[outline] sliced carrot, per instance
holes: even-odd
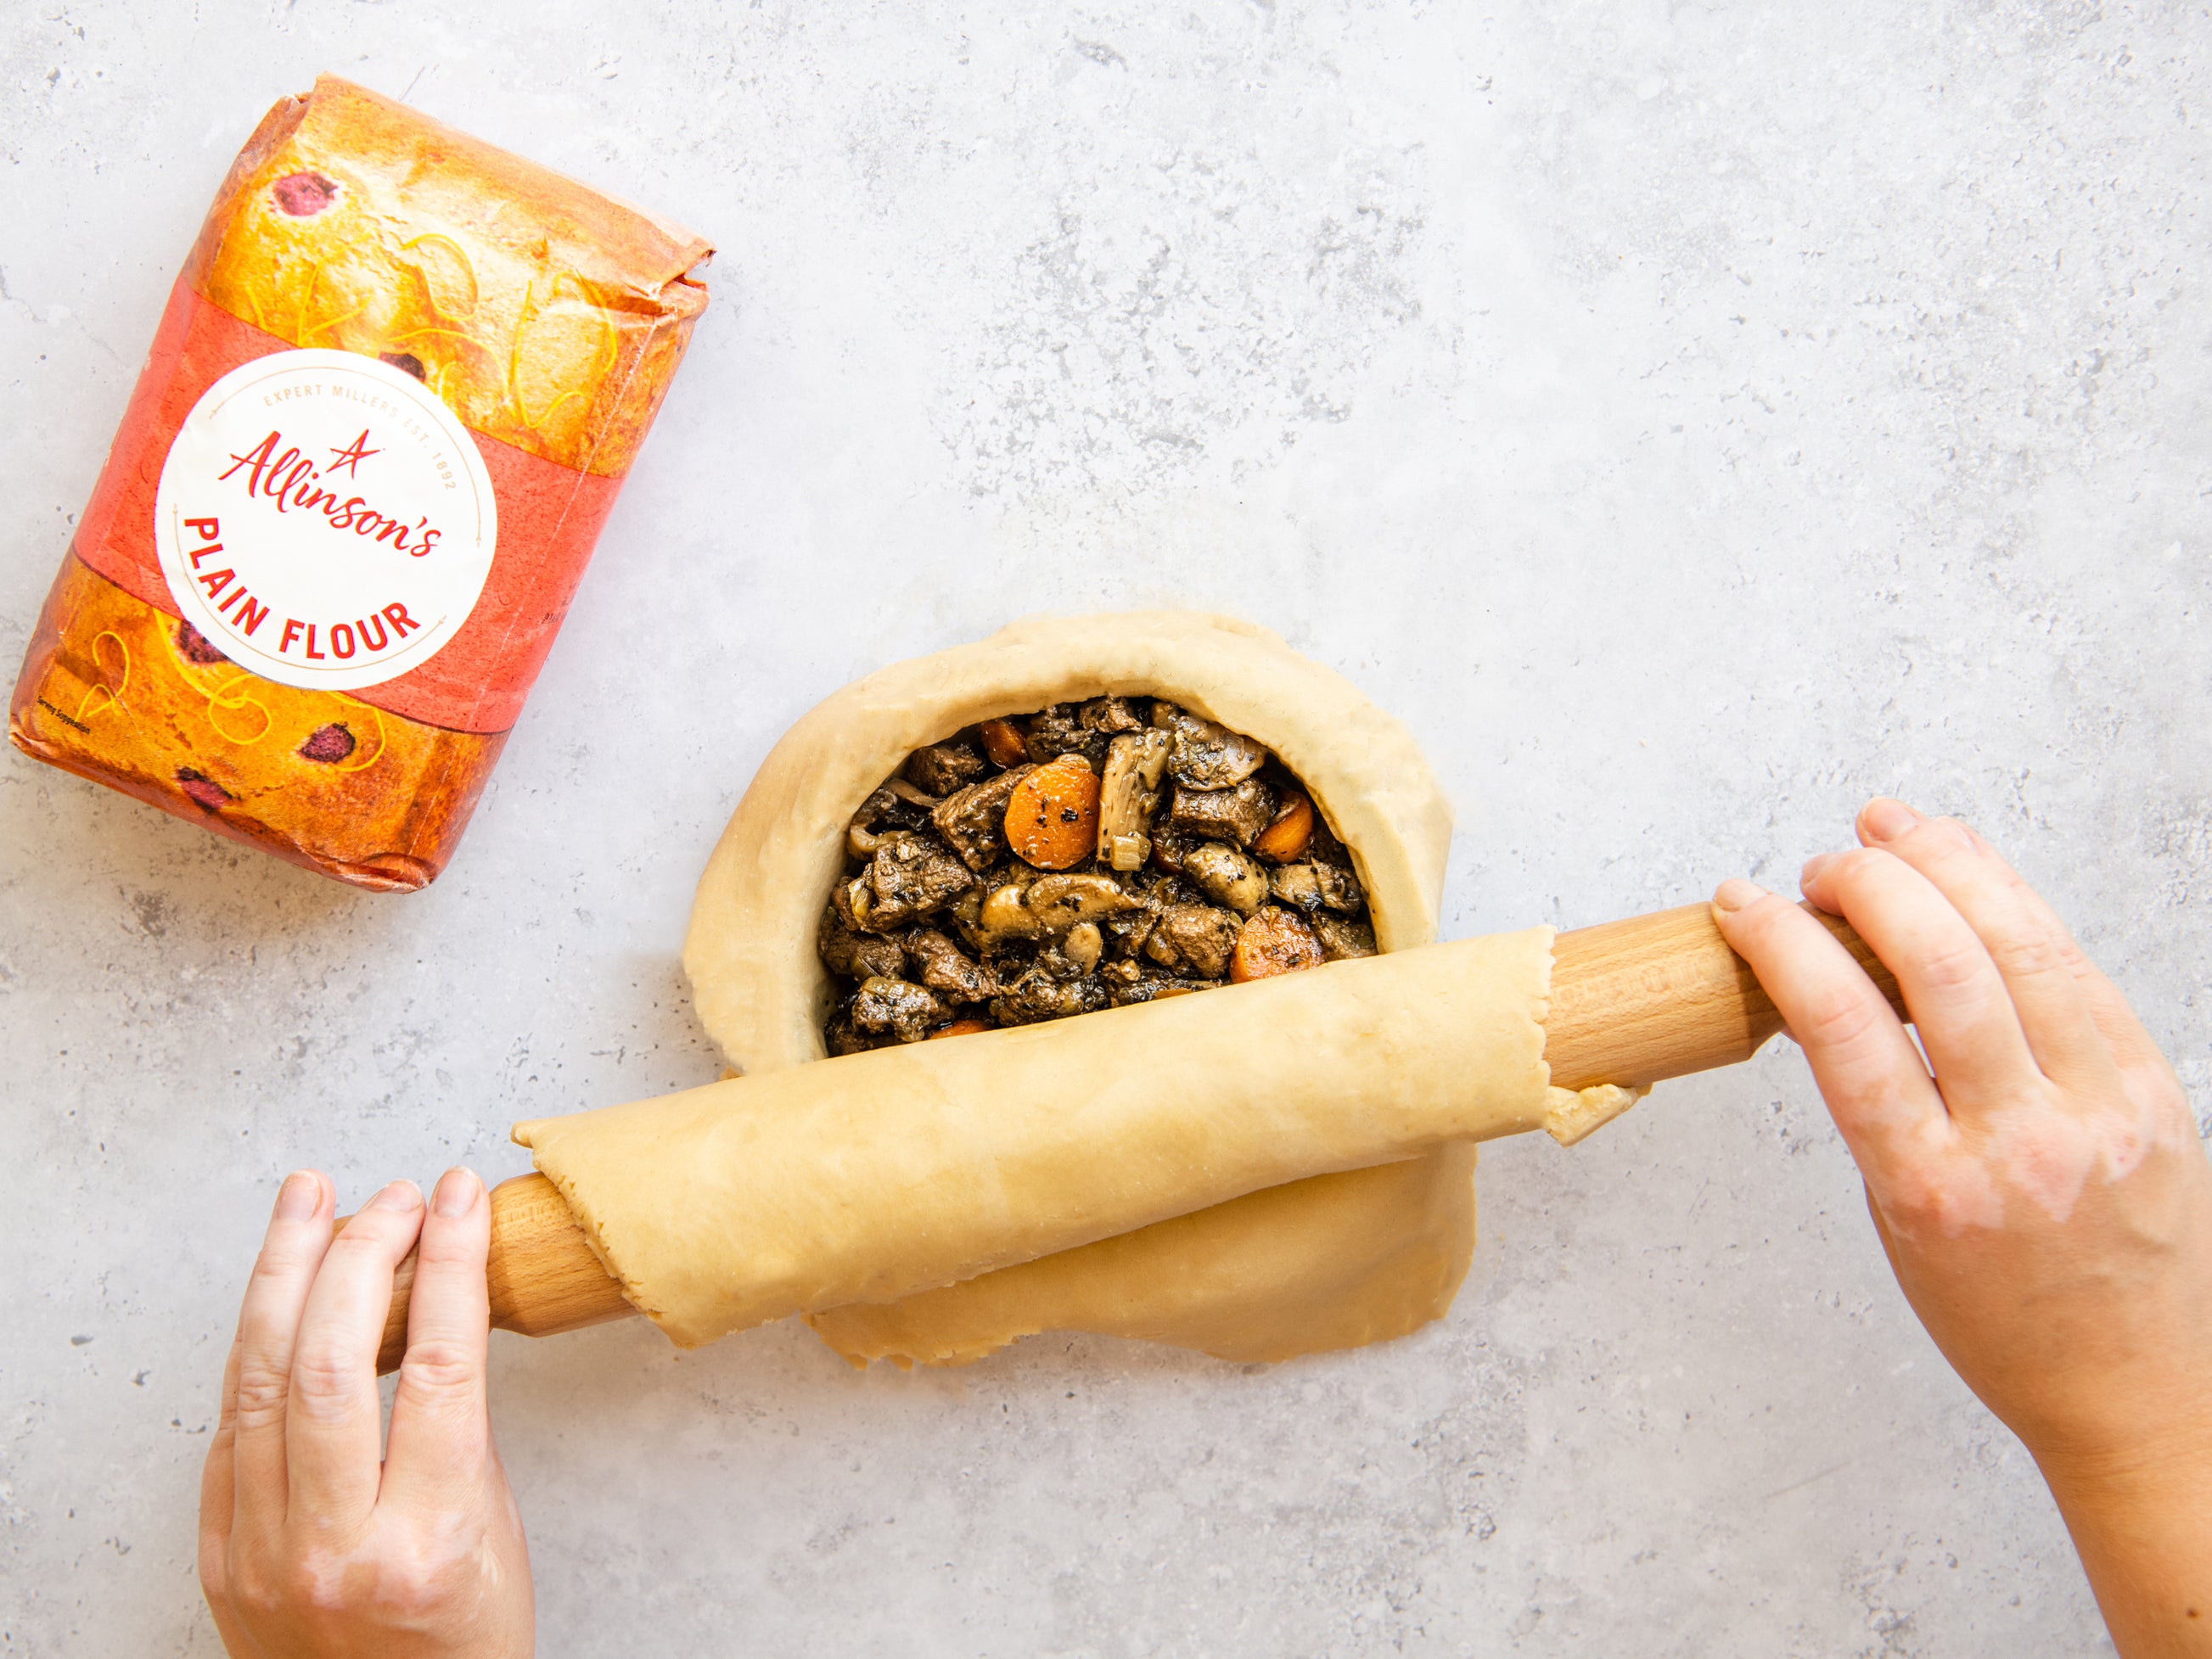
[[[1026,759],[1026,749],[1022,735],[1011,721],[1004,719],[994,719],[981,723],[978,729],[978,735],[991,762],[1003,769],[1019,764]]]
[[[1325,960],[1325,953],[1313,932],[1301,918],[1277,906],[1263,907],[1243,925],[1231,959],[1229,978],[1235,984],[1318,966]]]
[[[1265,829],[1253,840],[1251,851],[1273,863],[1291,863],[1304,856],[1312,838],[1316,814],[1309,797],[1298,790],[1284,790],[1276,813]]]
[[[1095,851],[1100,790],[1099,780],[1082,757],[1068,753],[1028,774],[1010,795],[1003,820],[1006,838],[1016,856],[1038,869],[1068,869],[1089,857]]]
[[[963,1018],[954,1021],[944,1027],[929,1034],[930,1040],[984,1031],[993,1029],[988,1022],[975,1018]]]

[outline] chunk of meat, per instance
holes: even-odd
[[[920,1041],[950,1018],[950,1011],[939,999],[924,987],[896,978],[872,976],[864,981],[854,998],[851,1012],[854,1024],[864,1031],[890,1034],[901,1044]]]
[[[1259,911],[1243,924],[1232,955],[1229,975],[1232,982],[1242,983],[1322,965],[1326,957],[1318,939],[1304,921],[1290,911],[1271,906]]]
[[[1136,732],[1145,729],[1146,723],[1130,700],[1125,697],[1109,695],[1092,699],[1082,704],[1079,716],[1080,722],[1086,729],[1111,737],[1117,734]]]
[[[972,872],[981,872],[1007,850],[1004,824],[1007,803],[1014,791],[1034,769],[1022,764],[995,777],[973,783],[944,800],[930,816],[938,834],[954,848]]]
[[[1373,927],[1366,921],[1351,920],[1323,910],[1315,913],[1308,920],[1327,959],[1332,961],[1371,957],[1378,953]]]
[[[996,978],[989,970],[962,951],[952,939],[940,931],[917,928],[905,941],[906,953],[917,969],[917,976],[921,985],[952,1003],[981,1002],[998,994],[1000,988]]]
[[[856,980],[875,975],[895,976],[902,971],[905,953],[899,940],[860,931],[850,925],[848,908],[842,908],[834,901],[826,907],[817,927],[817,951],[826,968],[834,974]]]
[[[992,1017],[1002,1025],[1022,1024],[1097,1011],[1108,1004],[1106,986],[1094,975],[1067,981],[1057,977],[1045,963],[1030,969],[989,1005]]]
[[[1078,704],[1054,704],[1030,719],[1023,727],[1025,752],[1030,762],[1042,766],[1070,753],[1080,757],[1095,770],[1103,763],[1109,743],[1109,735],[1085,725]]]
[[[1178,782],[1200,789],[1225,789],[1251,778],[1266,763],[1269,752],[1255,740],[1162,701],[1153,705],[1152,725],[1170,733],[1176,745],[1170,765]]]
[[[929,815],[929,822],[974,872],[982,872],[1006,852],[1006,802],[1035,768],[1021,765],[970,786],[949,797]]]
[[[903,774],[911,783],[934,797],[947,797],[981,775],[985,769],[983,758],[971,744],[955,739],[921,748],[909,756]]]
[[[1170,973],[1139,972],[1135,963],[1118,963],[1112,967],[1127,967],[1126,975],[1106,975],[1106,971],[1099,971],[1099,977],[1106,981],[1106,1000],[1119,1009],[1125,1009],[1132,1002],[1160,1002],[1167,998],[1185,998],[1194,991],[1211,991],[1224,980],[1180,980]]]
[[[1232,841],[1240,848],[1247,847],[1270,822],[1275,808],[1272,792],[1262,781],[1249,779],[1226,788],[1203,788],[1177,784],[1169,813],[1170,824],[1198,837]]]
[[[1197,978],[1216,979],[1226,973],[1242,927],[1240,919],[1232,911],[1197,904],[1175,904],[1166,907],[1144,946],[1145,954],[1160,965]]]
[[[1151,838],[1151,866],[1170,876],[1181,875],[1185,857],[1200,842],[1163,817],[1156,821]]]
[[[884,836],[866,873],[872,902],[860,920],[868,932],[886,933],[939,908],[975,882],[974,873],[935,836],[923,832],[902,832]]]
[[[825,1045],[832,1056],[842,1056],[865,1052],[887,1044],[891,1039],[862,1031],[854,1024],[849,1004],[834,1017],[825,1034]]]

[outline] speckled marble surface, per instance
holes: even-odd
[[[36,0],[0,16],[0,654],[11,673],[206,198],[263,106],[326,67],[690,222],[719,240],[713,308],[459,859],[424,896],[359,896],[9,753],[0,765],[0,1025],[8,1049],[0,1376],[0,1655],[216,1652],[191,1568],[194,1489],[235,1298],[277,1177],[317,1163],[353,1204],[390,1175],[522,1169],[506,1124],[714,1076],[675,959],[694,875],[755,762],[793,716],[854,674],[1040,608],[1182,601],[1245,612],[1344,671],[1419,731],[1459,805],[1447,931],[1595,921],[1692,899],[1735,871],[1784,881],[1878,788],[1972,816],[2075,918],[2212,1113],[2208,579],[2207,14],[2197,5],[1910,3],[970,5],[112,3]],[[2029,1461],[1948,1373],[1893,1291],[1845,1155],[1793,1052],[1674,1086],[1577,1150],[1508,1142],[1485,1157],[1478,1263],[1448,1321],[1386,1348],[1255,1370],[1096,1339],[1042,1339],[965,1372],[857,1375],[788,1326],[683,1358],[638,1322],[540,1344],[495,1339],[497,1424],[532,1536],[546,1655],[732,1653],[2074,1655],[2102,1647],[2093,1603]]]

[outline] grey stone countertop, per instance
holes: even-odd
[[[216,1653],[192,1572],[196,1485],[238,1295],[280,1175],[319,1164],[350,1207],[390,1176],[523,1170],[507,1125],[714,1077],[677,960],[694,878],[759,757],[804,708],[858,673],[1039,610],[1189,603],[1264,622],[1411,723],[1457,805],[1446,933],[1600,921],[1698,898],[1736,872],[1784,885],[1880,790],[1972,817],[2072,917],[2212,1112],[2205,896],[2212,879],[2206,181],[2212,32],[2200,7],[2058,3],[1379,4],[799,5],[27,1],[0,15],[2,660],[11,676],[207,199],[263,107],[327,68],[696,227],[717,240],[713,305],[459,857],[422,896],[362,896],[10,753],[0,763],[0,1024],[7,1052],[0,1407],[0,1656]],[[1254,1370],[1102,1339],[1047,1337],[963,1371],[856,1373],[790,1323],[681,1356],[641,1321],[494,1348],[495,1419],[533,1544],[544,1653],[2075,1655],[2104,1647],[2093,1601],[2029,1458],[1949,1372],[1893,1289],[1849,1160],[1796,1052],[1779,1043],[1749,1066],[1677,1083],[1571,1152],[1536,1137],[1486,1151],[1477,1262],[1448,1320],[1389,1346]]]

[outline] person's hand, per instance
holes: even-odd
[[[1948,1360],[2037,1459],[2069,1523],[2117,1644],[2129,1655],[2212,1653],[2212,1172],[2179,1081],[2118,990],[2088,963],[2051,909],[1978,835],[1954,820],[1924,818],[1895,800],[1875,800],[1859,817],[1860,848],[1809,860],[1801,886],[1814,906],[1844,917],[1895,975],[1926,1056],[1843,946],[1802,909],[1741,879],[1723,883],[1714,900],[1715,920],[1781,1009],[1861,1170],[1874,1221],[1905,1294]]]
[[[226,1650],[235,1659],[427,1659],[430,1656],[521,1659],[533,1650],[533,1600],[521,1524],[492,1440],[486,1401],[488,1195],[475,1175],[456,1168],[440,1181],[428,1214],[414,1185],[398,1182],[380,1193],[332,1239],[333,1188],[320,1172],[299,1171],[285,1181],[247,1290],[225,1373],[222,1411],[203,1475],[198,1559],[202,1585]],[[376,1354],[398,1265],[418,1239],[421,1243],[410,1309],[409,1342],[392,1407],[387,1456],[380,1462]]]

